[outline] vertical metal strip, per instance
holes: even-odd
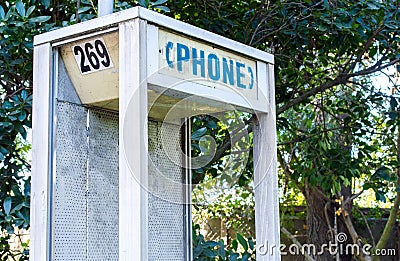
[[[58,85],[58,49],[52,49],[52,66],[51,85],[49,89],[49,98],[50,96],[49,105],[49,150],[48,154],[49,162],[49,175],[48,179],[49,185],[48,184],[49,189],[48,218],[48,249],[47,260],[53,260],[53,213],[54,183],[55,179],[54,179],[56,164],[55,165],[56,155],[55,147],[56,141],[56,136],[55,132],[56,126],[56,121],[55,108],[56,96]]]
[[[86,260],[88,260],[89,253],[89,169],[90,159],[89,155],[90,149],[90,116],[91,110],[87,108],[86,114],[87,112],[86,123],[86,141],[87,149],[86,154],[87,152],[86,167],[86,193],[85,191],[86,197],[85,196],[86,203],[86,253]]]
[[[192,202],[192,185],[191,178],[192,178],[191,171],[191,117],[187,117],[183,119],[182,146],[184,153],[182,161],[183,161],[184,185],[184,204],[184,218],[183,222],[184,226],[184,237],[185,243],[184,256],[185,254],[184,260],[192,260],[192,216],[191,212]]]

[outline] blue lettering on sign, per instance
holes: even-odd
[[[216,55],[211,53],[211,54],[208,55],[208,72],[210,79],[215,80],[213,81],[218,81],[220,77],[220,68],[219,59]]]
[[[168,67],[174,69],[174,62],[176,62],[178,71],[181,72],[186,71],[190,69],[184,66],[184,63],[191,62],[191,75],[205,78],[207,77],[214,81],[221,81],[226,84],[240,88],[252,90],[254,86],[255,80],[254,70],[250,65],[224,57],[220,57],[214,53],[210,53],[206,56],[205,51],[194,47],[190,47],[182,43],[176,43],[176,47],[173,42],[169,41],[165,47],[165,57]],[[173,51],[175,47],[176,51],[175,57]]]
[[[192,48],[192,56],[193,62],[192,60],[193,68],[193,75],[198,75],[197,70],[198,66],[200,66],[201,76],[201,77],[205,77],[205,68],[204,51],[202,50],[200,50],[200,59],[197,59],[197,50],[196,48]]]
[[[237,81],[237,85],[239,88],[243,88],[246,89],[246,86],[241,82],[241,78],[244,78],[245,77],[244,73],[241,72],[241,68],[244,68],[245,66],[245,64],[238,62],[236,62],[236,73]]]
[[[173,48],[173,44],[172,42],[168,42],[166,46],[166,59],[167,63],[170,68],[173,68],[173,63],[170,59],[170,50],[174,49]]]
[[[183,69],[182,65],[182,61],[189,61],[190,55],[189,49],[186,45],[178,43],[177,44],[177,63],[178,71],[182,71]]]
[[[253,87],[254,83],[254,75],[251,67],[248,67],[248,73],[249,71],[251,81],[249,85],[249,86],[250,91]]]
[[[229,68],[228,66],[227,59],[225,58],[223,58],[223,82],[226,83],[227,83],[227,80],[229,80],[229,84],[233,86],[234,84],[234,79],[233,64],[233,60],[229,60]]]

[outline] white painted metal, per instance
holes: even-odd
[[[193,26],[146,9],[139,7],[135,7],[108,16],[102,17],[46,33],[36,36],[34,42],[37,45],[47,42],[53,42],[55,43],[70,38],[79,36],[115,26],[122,22],[138,18],[145,20],[149,23],[153,24],[179,32],[183,35],[189,36],[229,50],[234,50],[238,53],[258,60],[273,64],[274,62],[274,57],[270,54],[224,37],[207,31],[203,29]]]
[[[235,92],[227,92],[223,90],[210,88],[198,83],[185,81],[171,76],[157,73],[158,74],[151,75],[147,80],[150,85],[165,88],[163,89],[173,90],[179,93],[180,98],[186,98],[189,96],[193,96],[192,100],[201,103],[208,104],[210,107],[225,108],[225,104],[229,104],[236,105],[239,109],[251,112],[253,111],[268,112],[268,101],[266,97],[260,96],[258,100],[251,100],[244,97],[239,93]]]
[[[98,3],[98,16],[100,17],[114,13],[113,12],[114,4],[114,0],[99,0]]]
[[[256,218],[255,222],[256,228],[257,252],[257,261],[270,260],[280,261],[279,247],[280,239],[278,201],[277,163],[276,154],[277,147],[276,142],[275,102],[273,65],[269,65],[265,73],[268,75],[268,91],[269,95],[270,113],[261,113],[257,114],[258,122],[254,129],[253,144],[254,171],[255,197],[255,208]]]
[[[146,46],[145,21],[137,19],[120,24],[119,40],[121,57],[120,55],[119,114],[120,134],[119,149],[119,208],[120,212],[119,227],[119,261],[131,260],[146,261],[147,245],[148,240],[146,235],[147,221],[145,218],[147,215],[147,201],[146,192],[142,187],[148,172],[147,153],[147,84],[144,82],[146,74]],[[140,64],[143,66],[136,66]]]
[[[138,7],[41,35],[35,37],[33,131],[32,202],[32,212],[31,261],[52,260],[50,255],[51,229],[51,193],[53,148],[52,141],[54,133],[53,126],[53,92],[55,88],[51,80],[52,70],[51,57],[52,47],[57,46],[71,50],[70,43],[78,41],[85,41],[90,36],[98,35],[101,31],[116,35],[115,30],[119,29],[117,58],[113,59],[114,66],[119,66],[118,79],[114,80],[119,91],[113,90],[113,95],[106,95],[113,104],[101,104],[93,102],[97,105],[114,109],[119,111],[119,197],[118,201],[119,217],[119,260],[124,261],[129,260],[148,261],[149,241],[148,234],[149,200],[147,188],[149,171],[148,152],[148,107],[152,106],[150,99],[158,93],[168,90],[168,96],[160,98],[160,107],[176,104],[180,99],[187,99],[191,114],[195,109],[204,113],[223,110],[227,104],[234,104],[240,109],[257,114],[259,122],[254,131],[255,188],[256,206],[256,238],[258,244],[276,245],[275,252],[262,256],[258,250],[257,260],[280,260],[277,250],[279,243],[279,221],[276,164],[276,145],[273,56],[256,49],[142,8]],[[209,45],[222,50],[232,50],[234,54],[256,62],[258,87],[256,96],[248,97],[238,92],[214,88],[195,81],[189,82],[173,75],[162,74],[159,70],[159,28],[178,32],[184,37],[190,37],[194,45],[198,40],[202,46]],[[94,88],[86,97],[92,98],[104,94]],[[97,87],[98,79],[91,84],[82,84],[83,88],[90,87]],[[181,245],[190,257],[191,245]],[[186,212],[182,211],[182,220],[190,214],[186,208]],[[184,111],[175,118],[189,117]],[[80,104],[80,99],[74,96],[74,103]],[[96,215],[97,208],[93,207],[92,217]],[[184,230],[190,233],[190,223]],[[69,87],[77,84],[68,82]],[[112,223],[112,219],[102,220]],[[91,240],[87,232],[87,241]],[[92,245],[93,250],[99,246]],[[96,202],[99,197],[93,197]]]
[[[279,208],[278,182],[277,161],[277,145],[276,122],[276,114],[275,91],[275,74],[274,65],[269,64],[267,68],[268,82],[268,95],[270,102],[269,106],[271,107],[271,117],[270,121],[274,123],[268,127],[270,130],[269,134],[271,135],[270,138],[274,152],[273,165],[272,169],[270,170],[272,178],[273,197],[271,201],[274,207],[273,212],[275,216],[274,221],[274,226],[275,236],[274,241],[276,245],[280,244],[280,231]],[[280,255],[279,258],[280,261]]]
[[[52,136],[48,134],[52,124],[52,90],[51,86],[52,64],[52,52],[50,42],[34,47],[34,73],[33,84],[34,88],[32,133],[33,137],[32,152],[32,164],[31,207],[31,230],[30,243],[31,247],[30,258],[35,261],[49,260],[50,240],[50,212],[50,187],[51,159],[52,155],[51,150]]]

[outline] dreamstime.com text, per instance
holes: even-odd
[[[347,239],[347,235],[343,233],[339,233],[336,237],[335,243],[331,242],[324,244],[317,248],[314,244],[304,244],[300,246],[296,244],[287,245],[281,244],[278,246],[274,244],[268,244],[268,242],[261,244],[257,244],[257,252],[261,255],[275,255],[278,253],[283,256],[290,255],[300,255],[319,256],[325,253],[328,253],[333,256],[340,255],[359,255],[361,254],[369,256],[396,256],[396,249],[391,248],[383,249],[373,249],[373,246],[369,244],[365,244],[362,246],[355,244],[346,244]]]

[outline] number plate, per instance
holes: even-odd
[[[98,38],[93,40],[80,44],[72,46],[72,51],[73,53],[81,74],[87,74],[106,69],[113,68],[114,66],[106,46],[105,42],[102,38]]]

